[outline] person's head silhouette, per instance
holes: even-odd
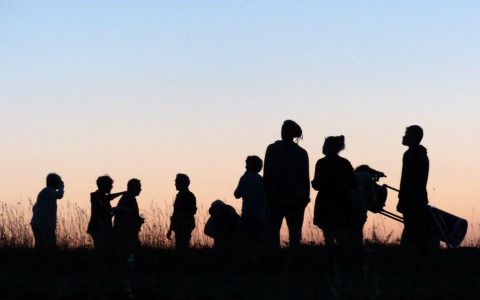
[[[109,194],[111,191],[113,187],[113,180],[110,176],[106,175],[98,177],[98,178],[96,182],[98,189],[103,192]]]
[[[141,185],[140,180],[134,178],[130,180],[129,180],[127,184],[127,191],[131,193],[134,196],[138,196],[140,193],[142,189],[141,190]]]
[[[283,124],[281,130],[281,134],[282,140],[287,141],[292,141],[296,138],[298,143],[298,139],[303,139],[302,131],[301,127],[295,122],[291,120],[285,120]]]
[[[423,137],[423,130],[420,126],[416,125],[412,125],[408,127],[407,126],[405,133],[405,134],[402,139],[402,144],[409,147],[417,145],[419,145]]]
[[[345,139],[343,135],[339,136],[330,136],[325,139],[322,151],[324,155],[328,155],[337,154],[342,150],[345,149]]]
[[[259,173],[261,170],[263,166],[263,161],[257,156],[248,156],[246,160],[246,169],[248,172]]]
[[[63,182],[61,178],[58,174],[54,173],[51,173],[47,175],[46,180],[46,186],[54,189],[58,189]]]
[[[190,186],[190,181],[189,177],[185,174],[181,174],[181,173],[176,175],[175,184],[177,190],[179,191],[183,191],[188,190],[189,184]]]

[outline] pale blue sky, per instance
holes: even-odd
[[[278,138],[281,124],[288,117],[302,125],[305,138],[300,144],[309,152],[312,173],[325,136],[345,134],[348,148],[343,154],[355,164],[368,163],[387,172],[389,185],[398,186],[403,148],[400,142],[406,126],[418,122],[426,131],[424,143],[429,150],[432,165],[429,188],[439,206],[468,213],[476,205],[478,180],[480,137],[480,1],[202,1],[2,1],[0,5],[0,122],[1,128],[0,201],[35,198],[48,172],[56,171],[65,178],[67,199],[86,205],[96,177],[108,173],[116,180],[116,189],[122,189],[130,177],[139,177],[144,184],[143,201],[171,201],[175,193],[173,182],[176,173],[184,172],[192,176],[192,189],[206,206],[216,198],[223,198],[239,207],[232,195],[248,154],[263,156],[266,146]]]

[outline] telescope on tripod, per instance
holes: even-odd
[[[468,222],[464,219],[456,216],[432,206],[428,205],[428,209],[431,213],[432,219],[437,228],[440,235],[440,240],[446,244],[450,248],[458,247],[464,239],[468,228]],[[399,222],[404,223],[403,217],[401,216],[383,209],[387,199],[389,189],[399,192],[399,190],[390,186],[385,184],[381,185],[375,183],[376,186],[376,200],[368,210],[374,213],[377,213]],[[378,172],[378,174],[373,176],[375,182],[379,180],[380,177],[385,177],[384,173]]]

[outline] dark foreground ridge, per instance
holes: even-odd
[[[0,249],[0,299],[235,299],[426,299],[480,299],[480,248],[462,248],[429,252],[421,261],[408,259],[400,247],[369,243],[365,248],[365,262],[362,270],[351,271],[356,274],[341,275],[327,265],[324,246],[302,246],[296,249],[285,249],[254,254],[244,251],[236,253],[221,254],[211,249],[194,249],[181,253],[169,250],[143,248],[139,254],[134,267],[130,269],[101,258],[94,251],[86,249],[66,250],[59,251],[54,261],[37,261],[32,249],[20,249],[6,248]]]

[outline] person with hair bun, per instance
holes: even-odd
[[[267,148],[264,161],[264,187],[268,208],[268,239],[272,246],[276,247],[280,247],[280,231],[283,220],[285,217],[289,233],[289,246],[297,246],[300,244],[305,208],[310,201],[310,190],[309,161],[307,152],[298,145],[298,141],[303,138],[302,129],[298,124],[291,120],[285,120],[282,126],[281,133],[281,139],[270,145]]]
[[[325,139],[322,152],[325,156],[316,162],[314,178],[312,181],[312,187],[318,191],[315,203],[314,212],[314,224],[320,228],[323,232],[328,253],[331,255],[334,253],[333,249],[336,241],[341,251],[347,250],[352,242],[352,217],[353,210],[350,192],[356,188],[356,181],[352,165],[347,159],[339,156],[339,152],[345,148],[345,139],[343,135],[341,136],[330,136]]]

